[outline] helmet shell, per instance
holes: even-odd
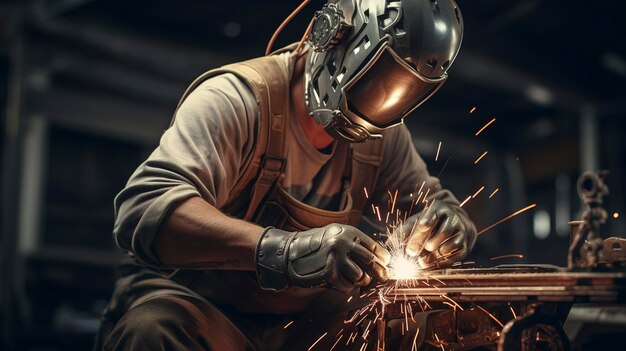
[[[361,74],[383,46],[387,45],[400,57],[411,63],[415,70],[424,77],[432,79],[445,79],[447,71],[459,51],[463,30],[463,20],[457,4],[452,0],[404,0],[400,1],[378,0],[330,0],[321,11],[317,11],[309,43],[313,49],[309,51],[306,61],[305,78],[305,101],[310,113],[317,122],[338,138],[353,142],[371,138],[380,137],[383,130],[402,123],[403,116],[399,116],[396,122],[385,126],[376,126],[346,113],[342,107],[346,105],[345,87],[352,79]],[[336,133],[333,128],[342,128],[342,133]],[[353,133],[354,138],[344,136]]]

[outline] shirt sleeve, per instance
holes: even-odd
[[[221,208],[227,200],[230,192],[252,153],[253,139],[255,135],[258,108],[253,94],[243,82],[232,74],[225,74],[210,79],[203,83],[190,94],[178,110],[173,124],[163,135],[157,148],[134,172],[125,187],[114,200],[115,214],[114,238],[118,246],[135,254],[140,260],[153,265],[159,265],[159,261],[153,249],[153,242],[166,213],[173,205],[191,197],[198,196],[217,208]]]
[[[389,225],[394,225],[411,215],[417,213],[432,201],[443,201],[458,208],[465,215],[464,211],[459,207],[459,203],[455,196],[448,190],[442,188],[440,180],[430,174],[424,161],[417,152],[412,142],[410,133],[405,124],[389,130],[384,134],[383,157],[378,179],[373,194],[371,204],[378,207],[380,214],[380,221],[377,213],[372,212],[371,207],[364,210],[366,220],[381,229]]]

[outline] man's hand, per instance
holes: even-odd
[[[374,281],[385,281],[387,277],[387,265],[390,259],[389,253],[375,241],[359,230],[351,226],[339,224],[331,224],[324,227],[300,232],[289,232],[269,227],[262,235],[257,246],[256,257],[257,276],[261,287],[266,290],[280,291],[289,286],[310,287],[324,286],[348,293],[356,286],[368,286]]]
[[[406,253],[411,256],[418,256],[420,265],[424,268],[448,266],[457,261],[462,260],[473,247],[476,239],[476,230],[473,224],[461,210],[441,201],[435,201],[428,209],[410,217],[401,228],[407,240]]]

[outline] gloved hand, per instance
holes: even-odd
[[[410,217],[403,225],[401,229],[406,239],[406,253],[411,256],[418,256],[418,262],[424,268],[449,266],[456,261],[462,260],[473,247],[476,239],[476,229],[474,225],[465,213],[460,207],[454,206],[441,201],[435,201],[430,207],[423,211]]]
[[[260,287],[265,290],[280,291],[290,286],[309,287],[324,286],[348,293],[356,286],[367,286],[373,281],[385,281],[387,277],[387,265],[390,259],[389,253],[375,241],[354,227],[340,224],[331,224],[324,227],[300,232],[288,232],[270,227],[265,230],[258,243],[255,257],[257,275]]]

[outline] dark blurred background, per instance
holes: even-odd
[[[0,3],[0,102],[2,230],[0,287],[3,347],[24,350],[88,350],[97,325],[97,318],[111,293],[121,253],[112,242],[113,199],[138,164],[155,148],[185,87],[200,73],[223,64],[261,55],[274,29],[298,5],[298,1],[218,0],[5,0]],[[611,195],[606,206],[611,215],[603,234],[615,236],[626,235],[626,223],[613,215],[625,214],[626,112],[626,1],[460,0],[466,28],[462,50],[450,72],[450,78],[439,93],[407,120],[417,147],[436,175],[463,200],[485,185],[483,192],[466,204],[480,230],[528,204],[537,203],[537,208],[497,227],[481,236],[469,260],[481,265],[530,262],[564,265],[569,241],[568,221],[580,216],[580,204],[575,188],[578,175],[585,170],[608,169]],[[280,36],[277,47],[298,40],[321,1],[313,1]],[[523,259],[492,261],[491,257],[514,253],[525,254]],[[476,138],[475,133],[494,117],[497,121]],[[485,150],[490,152],[477,165],[473,163]],[[439,141],[442,145],[439,157],[435,162]],[[497,188],[501,190],[489,200],[488,196]]]

